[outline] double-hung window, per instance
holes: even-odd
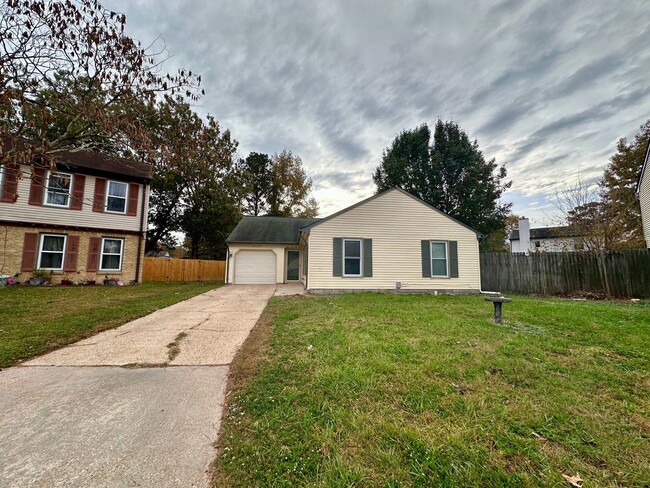
[[[448,243],[444,241],[430,241],[431,251],[431,277],[449,277],[448,258]]]
[[[106,212],[120,213],[122,214],[126,213],[127,203],[127,197],[128,185],[125,183],[113,181],[108,181],[108,187],[106,203]]]
[[[344,239],[343,243],[344,255],[344,270],[343,275],[346,277],[358,277],[362,276],[362,250],[361,239]]]
[[[57,271],[63,270],[64,255],[66,244],[66,236],[58,234],[42,234],[41,236],[38,263],[37,269]]]
[[[100,262],[100,271],[121,271],[124,243],[124,239],[114,238],[103,238],[102,242]]]
[[[55,206],[66,207],[70,207],[72,180],[72,174],[56,172],[50,172],[47,181],[47,189],[45,199],[45,204]]]

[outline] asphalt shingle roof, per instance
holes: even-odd
[[[314,218],[282,217],[256,216],[244,216],[226,240],[229,243],[251,243],[284,244],[299,244],[299,230],[304,227],[312,224],[322,219]]]

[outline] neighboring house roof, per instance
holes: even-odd
[[[150,164],[130,159],[98,153],[98,152],[87,150],[79,150],[77,151],[62,151],[50,155],[58,165],[62,165],[69,168],[83,168],[85,173],[95,174],[116,175],[126,176],[132,178],[144,180],[150,180],[152,176],[152,167]],[[11,147],[25,147],[28,141],[17,141],[6,138],[2,140],[3,149],[6,153]]]
[[[292,244],[298,244],[300,237],[300,229],[321,220],[316,218],[281,217],[259,216],[244,216],[226,240],[227,243]]]
[[[650,141],[649,139],[648,143],[645,157],[639,177],[636,188],[636,192],[638,196],[639,195],[641,184],[642,181],[645,173],[648,167],[648,162],[650,158]]]
[[[433,210],[461,225],[474,233],[479,237],[483,237],[483,234],[476,230],[452,217],[446,213],[436,208],[399,187],[394,187],[390,189],[372,196],[331,215],[303,228],[302,230],[309,230],[314,227],[334,218],[353,209],[377,198],[389,192],[398,191]]]
[[[54,155],[55,162],[67,166],[92,170],[99,173],[116,174],[141,179],[150,180],[152,175],[152,166],[146,163],[128,159],[105,155],[89,151],[78,151],[72,152],[66,151]]]
[[[556,227],[534,228],[530,228],[530,239],[544,239],[570,237],[578,237],[579,233],[569,226],[560,226]],[[520,238],[518,229],[512,231],[509,237],[510,240],[519,240]]]

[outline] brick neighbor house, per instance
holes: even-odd
[[[125,282],[141,282],[147,217],[149,184],[151,177],[151,166],[140,162],[102,155],[87,151],[56,154],[57,170],[42,166],[12,165],[0,167],[0,275],[12,275],[21,271],[21,280],[28,279],[36,269],[51,271],[53,284],[65,279],[75,282],[94,281],[101,283],[106,277]]]

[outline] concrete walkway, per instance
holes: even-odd
[[[254,325],[276,287],[269,286],[230,286],[211,291],[28,362],[21,366],[0,371],[0,487],[207,487],[209,481],[207,471],[214,457],[213,445],[218,433],[229,364]],[[119,367],[125,365],[150,366],[136,369]]]

